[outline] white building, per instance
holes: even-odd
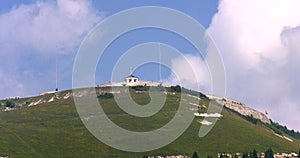
[[[127,86],[136,86],[134,85],[139,84],[139,78],[135,76],[133,76],[132,74],[130,75],[124,79]]]
[[[139,80],[139,78],[131,74],[132,75],[130,75],[124,79],[124,82],[110,82],[99,85],[97,86],[100,87],[107,87],[124,86],[159,86],[170,87],[169,85],[165,85],[159,82],[147,81],[145,81]]]

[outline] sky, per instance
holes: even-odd
[[[56,67],[57,63],[58,89],[70,89],[72,85],[72,68],[77,51],[86,35],[101,21],[118,12],[127,9],[143,6],[158,6],[171,8],[182,12],[192,17],[205,27],[213,39],[220,52],[225,66],[227,82],[226,96],[239,100],[251,107],[263,112],[267,111],[270,118],[285,125],[290,128],[300,130],[299,119],[300,107],[298,103],[300,99],[298,91],[300,84],[298,77],[300,56],[298,42],[300,38],[300,5],[298,0],[247,0],[243,1],[233,0],[213,0],[191,1],[151,0],[147,1],[133,0],[116,1],[90,0],[42,0],[38,1],[32,0],[13,0],[0,2],[0,98],[33,96],[45,91],[55,90]],[[185,54],[193,68],[200,86],[200,90],[209,93],[211,85],[209,74],[203,57],[196,56],[197,50],[185,40],[173,33],[155,29],[140,29],[124,35],[119,38],[108,48],[103,56],[103,61],[96,70],[96,84],[109,81],[113,65],[125,51],[138,44],[145,42],[159,42],[172,45]],[[172,75],[172,71],[183,73],[187,76],[186,80],[189,81],[191,71],[186,71],[187,65],[179,58],[172,61],[173,65],[170,69],[164,67],[162,73],[163,81],[175,83],[176,78]],[[159,80],[158,64],[147,64],[136,69],[133,73],[145,80]],[[188,87],[193,88],[192,82]]]

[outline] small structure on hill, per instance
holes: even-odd
[[[131,74],[130,75],[124,78],[124,82],[109,82],[102,84],[98,85],[98,87],[112,87],[129,86],[157,86],[170,87],[170,85],[166,85],[161,82],[147,81],[139,80],[139,78]]]

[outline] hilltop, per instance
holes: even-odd
[[[217,153],[224,152],[232,152],[230,153],[251,151],[255,149],[260,152],[264,152],[267,148],[271,148],[276,152],[298,152],[300,145],[300,141],[296,132],[289,130],[278,124],[270,120],[262,113],[248,107],[240,102],[224,98],[214,97],[176,86],[159,89],[157,93],[162,90],[167,94],[167,99],[163,108],[156,114],[148,118],[144,118],[134,117],[125,113],[122,109],[120,109],[114,100],[114,93],[129,93],[137,103],[143,105],[147,104],[150,100],[148,92],[149,87],[144,86],[129,87],[129,92],[121,91],[113,91],[108,87],[95,87],[98,99],[107,116],[115,123],[124,128],[136,131],[147,131],[159,128],[170,121],[175,114],[179,105],[181,92],[187,94],[191,97],[198,98],[196,105],[187,103],[187,105],[191,107],[190,114],[205,114],[210,101],[214,101],[220,106],[224,104],[225,106],[219,115],[221,116],[212,130],[203,138],[198,137],[199,129],[201,125],[206,125],[202,117],[195,117],[192,123],[186,131],[180,137],[170,144],[162,148],[153,151],[138,153],[130,153],[114,149],[104,144],[95,138],[85,127],[79,117],[76,110],[73,99],[74,96],[83,97],[90,93],[91,88],[87,88],[81,89],[75,93],[71,90],[47,93],[38,96],[26,98],[18,98],[0,101],[2,111],[0,114],[0,143],[0,156],[19,157],[113,157],[140,157],[152,155],[168,155],[181,154],[191,156],[196,151],[202,157],[206,157],[209,155],[216,157]]]

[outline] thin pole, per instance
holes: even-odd
[[[161,57],[160,44],[158,45],[159,49],[159,70],[160,82],[162,82],[162,75],[161,62]]]
[[[57,59],[57,55],[56,58],[56,87],[55,91],[58,91],[58,68]]]
[[[130,67],[130,75],[132,75],[133,71],[132,67]]]

